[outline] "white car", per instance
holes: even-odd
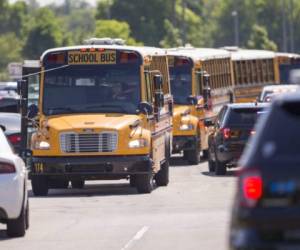
[[[21,237],[25,235],[25,231],[29,226],[29,205],[28,201],[27,180],[27,171],[23,160],[14,153],[5,136],[1,128],[0,129],[0,222],[7,224],[7,235],[10,237]]]
[[[295,92],[300,90],[300,85],[290,84],[278,84],[276,85],[271,85],[265,86],[262,90],[261,94],[259,98],[259,102],[270,102],[276,95],[285,93],[290,92]]]

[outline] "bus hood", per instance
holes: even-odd
[[[178,119],[182,116],[184,116],[190,114],[191,110],[189,106],[174,106],[173,116],[176,120],[176,118]]]
[[[58,131],[67,130],[98,129],[105,130],[121,130],[127,127],[136,123],[141,118],[137,115],[117,114],[94,114],[92,115],[66,115],[58,117],[49,118],[47,124],[49,127]]]

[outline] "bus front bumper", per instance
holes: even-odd
[[[173,153],[178,153],[183,150],[192,150],[196,148],[196,146],[197,140],[195,136],[173,136]]]
[[[32,157],[32,167],[30,172],[30,176],[34,176],[38,175],[49,176],[79,177],[102,177],[100,176],[110,177],[125,176],[137,174],[146,174],[152,172],[153,160],[147,155],[143,155],[139,156],[101,156],[93,157],[89,156],[85,157]]]

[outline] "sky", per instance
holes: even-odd
[[[51,3],[55,3],[59,4],[63,2],[63,0],[37,0],[37,1],[41,6],[46,5]],[[86,0],[84,1],[88,2],[94,6],[95,6],[98,0]],[[16,0],[10,0],[11,3],[18,1]],[[75,1],[77,0],[72,0]]]

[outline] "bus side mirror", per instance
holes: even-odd
[[[154,86],[155,90],[162,89],[163,85],[163,80],[162,75],[158,74],[156,74],[156,76],[155,74],[153,78]]]
[[[38,108],[35,104],[31,104],[28,109],[28,118],[32,119],[38,115]]]
[[[153,113],[153,108],[151,104],[147,102],[142,102],[140,103],[138,108],[140,112],[146,115],[152,115]]]
[[[156,95],[154,97],[155,105],[155,106],[160,108],[164,106],[164,94],[162,92],[158,92],[154,94]]]

